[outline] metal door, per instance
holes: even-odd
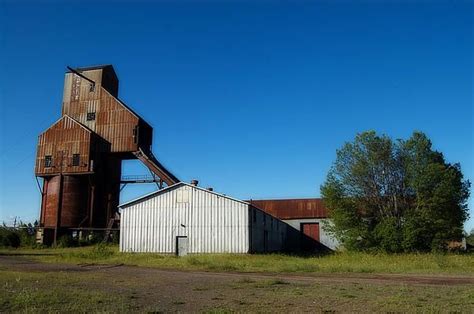
[[[304,234],[315,240],[319,242],[320,240],[320,234],[319,223],[303,223],[302,226],[302,230]]]
[[[187,236],[177,236],[176,239],[176,255],[180,256],[184,256],[187,255],[188,251],[188,240]]]

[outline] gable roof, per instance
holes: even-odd
[[[79,125],[81,127],[86,131],[90,133],[94,133],[93,131],[86,126],[81,123],[73,118],[66,114],[62,116],[57,120],[49,127],[44,131],[40,134],[40,136],[45,133],[49,130],[55,126],[61,121],[64,119],[66,119],[70,120],[75,124]]]
[[[177,183],[157,191],[155,191],[124,203],[121,204],[117,207],[124,209],[133,205],[147,200],[159,195],[163,194],[179,187],[186,186],[218,196],[224,198],[241,203],[248,205],[250,205],[249,203],[241,200],[230,197],[229,196],[212,191],[196,186],[183,182],[179,182]]]

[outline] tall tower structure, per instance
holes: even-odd
[[[180,181],[161,165],[151,152],[152,136],[152,127],[129,107],[117,98],[119,82],[116,73],[111,65],[69,69],[65,76],[61,118],[39,136],[35,169],[36,176],[43,178],[40,223],[45,244],[54,242],[57,237],[73,229],[81,228],[96,229],[106,228],[109,222],[115,215],[119,201],[122,159],[139,159],[146,165],[161,184],[171,185]]]

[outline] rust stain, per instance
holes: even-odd
[[[151,154],[152,132],[151,126],[125,104],[117,98],[118,90],[118,79],[111,65],[72,70],[65,75],[62,109],[62,117],[38,137],[35,175],[44,178],[43,192],[40,219],[41,226],[48,228],[65,228],[85,226],[92,227],[105,227],[109,219],[114,216],[119,202],[121,169],[122,160],[137,158],[137,153],[141,153],[140,159],[146,158],[146,165],[169,185],[179,181],[161,165]]]
[[[274,216],[280,219],[316,218],[327,218],[328,214],[327,210],[323,203],[322,199],[318,198],[311,198],[309,199],[291,199],[269,200],[252,200],[248,201],[253,205]]]

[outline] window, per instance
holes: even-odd
[[[91,121],[95,120],[96,116],[96,113],[94,112],[88,112],[87,115],[87,121]]]
[[[73,154],[72,161],[72,166],[79,166],[80,162],[80,154]]]
[[[46,157],[45,155],[45,161],[44,166],[47,167],[52,167],[52,157],[51,155],[47,155]]]
[[[138,125],[134,127],[133,132],[133,137],[135,145],[137,143],[138,143],[139,127]]]
[[[189,192],[188,190],[180,189],[182,190],[177,190],[176,201],[178,203],[188,203],[189,201]]]

